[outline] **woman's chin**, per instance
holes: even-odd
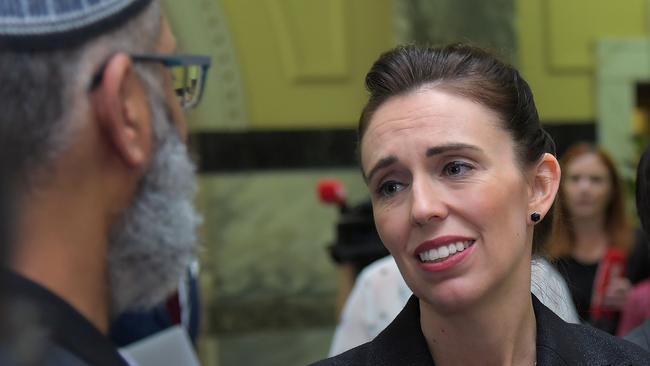
[[[416,294],[420,300],[420,305],[429,308],[439,314],[449,315],[466,312],[474,307],[486,297],[486,292],[470,284],[453,283],[440,284],[435,288],[431,288],[424,291],[417,291]]]

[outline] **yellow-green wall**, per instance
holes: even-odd
[[[223,0],[224,8],[231,25],[235,45],[244,79],[244,87],[251,128],[293,128],[352,127],[366,98],[363,89],[363,78],[371,63],[380,53],[391,46],[392,38],[392,10],[390,0],[339,0],[317,1],[293,0]]]
[[[394,44],[394,0],[198,0],[194,3],[166,0],[165,4],[184,50],[211,53],[215,59],[206,94],[206,102],[190,116],[192,128],[196,130],[352,127],[365,100],[363,77],[374,58]],[[596,120],[595,89],[595,41],[604,38],[647,36],[649,11],[646,0],[514,0],[516,12],[514,18],[517,36],[517,63],[534,90],[541,117],[545,122],[589,122]]]
[[[366,98],[363,85],[363,79],[371,64],[382,53],[393,45],[393,0],[199,0],[195,3],[166,0],[165,6],[183,51],[210,53],[214,57],[204,102],[190,117],[192,130],[255,129],[290,129],[345,127],[353,127]]]
[[[541,119],[546,122],[569,122],[592,121],[596,120],[595,83],[595,44],[598,39],[637,36],[644,36],[648,31],[648,8],[646,0],[629,0],[621,1],[599,0],[516,0],[516,25],[518,40],[519,67],[534,91]]]

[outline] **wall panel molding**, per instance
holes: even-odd
[[[346,17],[346,0],[331,0],[314,2],[279,0],[265,0],[265,4],[270,16],[273,32],[281,51],[283,70],[287,77],[294,83],[317,82],[345,79],[349,75],[348,50],[346,39],[351,36],[347,34]]]
[[[555,72],[589,73],[593,72],[595,67],[596,41],[603,37],[621,37],[642,36],[648,29],[648,0],[627,0],[623,3],[618,3],[607,0],[572,1],[560,0],[543,0],[542,18],[545,29],[545,41],[547,63]]]

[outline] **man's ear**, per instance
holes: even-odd
[[[529,213],[537,212],[543,218],[552,206],[559,188],[561,175],[561,171],[560,166],[556,158],[551,154],[545,153],[532,169],[531,173],[529,203]],[[532,225],[535,223],[528,218]]]
[[[108,143],[121,160],[130,167],[137,168],[143,166],[149,160],[152,148],[152,123],[147,96],[141,83],[135,72],[131,59],[125,53],[118,53],[110,58],[105,65],[102,81],[92,93],[91,102],[95,112],[100,128]]]

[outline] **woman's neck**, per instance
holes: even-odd
[[[427,303],[420,301],[421,316],[420,320],[423,333],[436,364],[440,366],[459,365],[534,365],[536,361],[536,325],[529,285],[526,290],[492,296],[493,300],[474,307],[470,312],[460,311],[456,314],[439,314]]]
[[[593,218],[573,219],[572,223],[574,227],[575,241],[573,244],[572,257],[581,263],[588,264],[597,263],[604,255],[608,245],[608,237],[605,228],[605,220],[604,216]]]

